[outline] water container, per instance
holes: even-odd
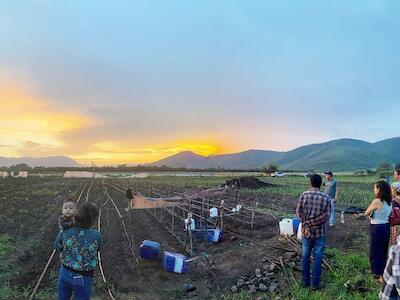
[[[293,219],[285,218],[281,221],[279,222],[280,234],[283,235],[291,236],[294,235],[293,226]]]
[[[301,241],[302,239],[302,223],[300,223],[298,228],[297,235],[297,239]]]
[[[164,251],[163,260],[163,267],[165,271],[169,272],[180,273],[178,274],[186,273],[188,269],[188,263],[186,262],[186,258],[183,254],[175,253]]]
[[[207,229],[207,231],[205,233],[205,237],[204,237],[206,241],[211,242],[215,242],[213,243],[220,242],[222,239],[222,230],[220,229]]]
[[[218,209],[215,207],[214,207],[210,209],[210,218],[213,218],[218,217]]]
[[[185,230],[188,230],[189,227],[191,231],[192,229],[192,231],[195,230],[196,226],[195,225],[195,221],[192,217],[190,220],[190,228],[189,225],[189,219],[185,219]]]
[[[160,243],[153,241],[148,240],[144,240],[140,246],[140,256],[144,259],[155,259],[159,257],[160,253]]]
[[[296,235],[298,231],[299,225],[301,223],[300,219],[296,218],[293,218],[293,229],[294,235]]]

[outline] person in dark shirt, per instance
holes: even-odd
[[[330,217],[329,224],[332,228],[334,225],[334,211],[336,204],[338,200],[338,188],[337,181],[333,179],[333,173],[330,171],[324,173],[325,175],[326,180],[324,184],[325,186],[325,193],[328,194],[331,200],[331,213]]]
[[[321,176],[317,174],[310,175],[310,182],[311,186],[309,190],[302,193],[298,200],[297,204],[296,213],[302,224],[302,256],[301,260],[302,278],[302,283],[305,288],[311,286],[312,291],[313,290],[321,289],[320,280],[322,269],[322,261],[324,253],[326,238],[327,225],[329,221],[331,209],[331,199],[327,194],[320,191],[322,180]],[[310,257],[313,250],[314,261],[311,281],[310,278]]]
[[[98,258],[97,254],[101,245],[101,234],[98,230],[90,229],[93,225],[98,215],[99,210],[94,204],[84,203],[80,207],[75,217],[76,224],[72,227],[66,230],[60,231],[55,241],[55,248],[60,255],[61,263],[57,284],[57,300],[70,300],[73,292],[75,300],[89,300],[92,293],[92,289],[94,272],[98,265]]]
[[[63,202],[62,213],[58,220],[58,225],[60,230],[64,230],[73,227],[74,223],[74,216],[76,212],[77,204],[74,200],[70,198],[66,198]]]

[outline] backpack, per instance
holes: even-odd
[[[400,225],[400,206],[397,202],[393,201],[392,202],[392,211],[389,220],[389,222],[391,226]]]

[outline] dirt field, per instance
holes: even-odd
[[[101,253],[104,271],[108,284],[104,284],[98,275],[95,284],[95,296],[99,299],[109,299],[107,286],[116,299],[218,299],[231,297],[230,287],[242,276],[247,276],[262,265],[264,255],[283,256],[285,251],[272,247],[278,245],[278,222],[267,214],[261,223],[254,224],[253,230],[232,219],[224,224],[225,232],[221,243],[194,242],[194,256],[198,258],[189,264],[189,273],[183,275],[165,272],[162,268],[160,260],[146,261],[139,257],[139,245],[143,240],[148,239],[160,242],[163,250],[185,253],[185,247],[173,236],[146,210],[132,210],[131,221],[124,209],[128,204],[125,194],[102,181],[96,180],[88,192],[91,181],[80,179],[8,179],[2,181],[2,192],[0,204],[0,234],[9,236],[15,250],[5,258],[0,256],[0,269],[5,284],[1,287],[4,291],[6,285],[13,287],[14,294],[3,293],[5,299],[27,299],[38,279],[53,249],[53,242],[58,231],[57,222],[62,201],[67,196],[80,197],[80,202],[86,201],[93,202],[102,207],[101,226],[104,241]],[[338,218],[334,228],[328,231],[328,245],[345,251],[367,249],[368,221],[356,220],[346,215],[345,224],[340,224]],[[59,261],[57,256],[53,261],[39,289],[37,299],[48,299],[53,297]],[[274,211],[283,208],[288,212],[294,213],[296,199],[274,199]],[[285,283],[278,274],[279,288],[271,294],[263,293],[264,297],[285,297]],[[240,194],[245,205],[254,202],[245,191]],[[107,198],[103,191],[105,187],[122,215],[121,219],[114,205]],[[260,206],[269,207],[272,199],[257,199]],[[190,283],[196,287],[195,291],[185,292],[184,285]],[[127,237],[124,231],[122,219],[126,226]],[[121,182],[119,186],[127,186],[127,182]],[[337,213],[336,218],[341,216]]]

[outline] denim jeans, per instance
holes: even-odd
[[[325,236],[317,238],[308,238],[302,237],[302,256],[301,260],[302,278],[302,283],[306,286],[317,287],[319,286],[322,269],[322,261],[324,253],[326,237]],[[311,252],[313,255],[313,267],[311,281],[310,283],[310,262]]]
[[[331,226],[332,225],[334,224],[334,213],[335,203],[333,199],[331,197],[331,211],[330,218],[329,222]]]
[[[70,300],[73,292],[75,300],[89,300],[92,293],[93,278],[89,276],[83,276],[66,269],[62,265],[60,268],[57,284],[57,300]]]

